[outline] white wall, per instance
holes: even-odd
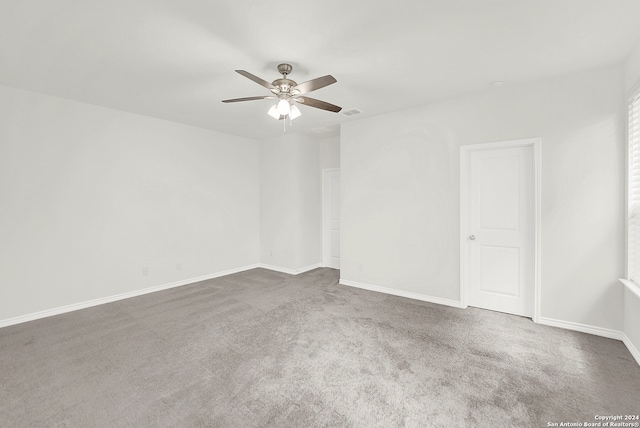
[[[250,265],[258,262],[259,192],[259,147],[256,141],[100,107],[0,86],[0,321],[15,317]],[[148,276],[143,276],[143,267],[148,268]]]
[[[640,352],[640,298],[632,293],[630,290],[625,290],[624,301],[624,332],[637,351]],[[625,71],[625,94],[629,94],[635,84],[640,84],[640,55],[640,42],[627,61]]]
[[[346,123],[341,128],[342,260],[341,279],[444,299],[459,300],[459,145],[537,137],[542,137],[542,317],[618,330],[622,329],[622,289],[616,280],[623,271],[624,247],[624,146],[623,75],[620,67],[596,70],[533,83],[508,84],[501,88],[461,99]]]
[[[321,262],[321,209],[320,186],[319,151],[318,142],[306,136],[294,134],[286,134],[280,137],[265,140],[260,143],[260,260],[263,264],[290,272],[297,272]]]
[[[319,159],[320,169],[335,168],[340,168],[340,139],[341,138],[337,137],[330,138],[324,139],[318,141],[319,147]]]
[[[625,88],[627,93],[632,89],[633,85],[637,83],[640,78],[640,44],[639,42],[635,49],[629,56],[625,64]]]

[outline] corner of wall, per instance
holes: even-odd
[[[625,65],[625,87],[626,93],[629,93],[633,87],[640,79],[640,40],[635,48],[627,58]]]
[[[296,134],[289,134],[268,140],[261,146],[260,187],[260,262],[274,270],[283,270],[288,273],[296,272],[309,266],[314,266],[321,261],[320,175],[318,158],[319,154],[318,141],[310,137]]]

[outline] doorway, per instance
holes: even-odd
[[[539,315],[539,285],[540,139],[527,139],[465,146],[461,147],[461,300],[462,307],[471,306],[533,318],[535,322]]]
[[[338,269],[340,268],[340,170],[336,168],[322,170],[322,205],[323,213],[322,217],[323,245],[323,266]]]

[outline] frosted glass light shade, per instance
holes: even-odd
[[[278,106],[279,105],[275,104],[269,109],[268,114],[268,115],[272,117],[277,120],[281,119],[280,118],[280,114],[278,110]]]
[[[291,120],[295,119],[300,116],[302,114],[298,107],[294,105],[291,105],[290,107],[290,111],[289,116]]]
[[[291,109],[291,107],[289,103],[286,99],[282,99],[278,102],[277,107],[277,109],[280,114],[281,115],[285,116],[289,114]]]

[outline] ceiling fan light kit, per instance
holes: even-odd
[[[250,79],[271,91],[273,95],[247,97],[224,100],[221,102],[228,103],[266,99],[277,99],[278,101],[268,110],[267,114],[275,119],[280,120],[288,118],[290,121],[302,115],[302,111],[293,103],[298,103],[312,107],[338,113],[341,109],[341,107],[317,99],[301,96],[307,93],[324,87],[337,82],[333,76],[328,75],[298,84],[287,77],[291,72],[293,68],[290,64],[280,64],[277,68],[282,77],[270,83],[244,70],[234,70],[238,73]]]

